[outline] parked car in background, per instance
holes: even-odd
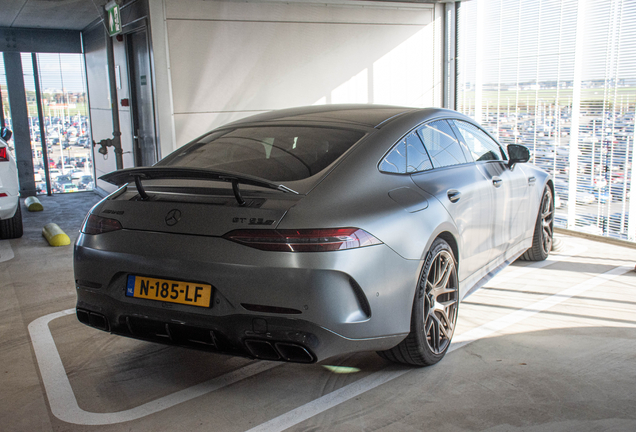
[[[253,358],[310,363],[338,354],[371,350],[392,361],[419,366],[431,365],[441,360],[449,348],[456,325],[459,301],[515,259],[544,260],[551,250],[554,215],[554,189],[548,173],[528,164],[529,149],[513,143],[504,148],[469,117],[450,110],[368,105],[324,105],[269,112],[228,124],[190,142],[153,166],[119,170],[100,178],[121,187],[90,210],[75,244],[74,257],[78,320],[89,326],[123,336]]]
[[[93,177],[90,175],[83,175],[79,180],[78,184],[78,188],[81,190],[89,189],[93,189]]]
[[[78,168],[83,168],[86,166],[87,158],[85,157],[77,157],[76,159],[75,166]]]
[[[62,172],[56,168],[52,168],[54,169],[49,169],[49,175],[52,182],[54,182],[56,181],[58,177],[62,175]]]
[[[19,182],[17,169],[15,161],[11,153],[7,141],[12,137],[12,132],[6,128],[0,128],[0,239],[20,238],[23,234],[23,228],[21,211],[19,197]]]
[[[85,171],[84,171],[80,169],[72,169],[69,173],[72,179],[74,180],[78,180],[83,176],[85,175]]]
[[[71,175],[59,175],[55,181],[54,186],[55,192],[60,193],[69,192],[67,191],[72,191],[73,187],[77,192],[77,186],[73,182]]]
[[[65,183],[61,185],[60,184],[58,191],[58,193],[78,192],[79,188],[78,190],[78,186],[72,183]]]

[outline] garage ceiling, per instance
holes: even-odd
[[[17,28],[38,28],[72,30],[82,30],[95,20],[100,18],[100,11],[103,11],[103,6],[110,0],[0,0],[0,27]],[[417,3],[440,3],[444,0],[378,0],[386,2]],[[344,0],[323,0],[319,3],[349,3]],[[295,0],[303,3],[308,0]]]
[[[99,11],[103,11],[103,7],[109,0],[0,0],[0,27],[19,28],[41,28],[52,29],[81,30],[100,17]]]

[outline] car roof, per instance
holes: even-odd
[[[416,110],[416,108],[402,107],[383,105],[369,105],[355,104],[343,105],[336,104],[334,105],[324,105],[301,107],[278,110],[252,116],[248,118],[231,123],[223,127],[232,126],[246,126],[272,122],[279,123],[293,122],[304,123],[328,123],[333,124],[337,123],[354,125],[373,128],[394,117]]]
[[[317,125],[322,124],[369,128],[380,128],[390,123],[401,122],[409,123],[415,120],[420,122],[439,117],[452,117],[465,119],[473,121],[455,111],[438,108],[419,108],[399,106],[364,104],[334,104],[332,105],[318,105],[277,110],[256,115],[224,125],[220,129],[277,124],[288,124]]]

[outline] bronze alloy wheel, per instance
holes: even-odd
[[[454,331],[457,318],[458,304],[458,280],[455,262],[451,253],[446,250],[440,250],[434,258],[426,279],[426,292],[424,302],[424,328],[427,345],[432,352],[437,355],[443,354],[450,344]]]
[[[554,217],[555,211],[553,194],[550,186],[546,186],[544,190],[536,219],[534,232],[532,240],[532,246],[520,256],[520,260],[537,261],[545,260],[548,256],[552,248],[553,240],[553,233]]]
[[[553,238],[554,208],[554,202],[550,188],[546,188],[542,199],[541,208],[541,216],[540,214],[542,228],[541,235],[541,243],[543,254],[548,255],[552,248]]]
[[[411,321],[411,330],[408,336],[398,345],[388,350],[377,352],[380,356],[391,361],[418,366],[427,366],[435,364],[443,358],[449,347],[454,331],[458,314],[459,296],[459,284],[457,272],[457,265],[451,248],[445,240],[438,238],[433,242],[426,259],[415,295]]]

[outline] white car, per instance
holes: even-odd
[[[10,139],[12,134],[11,131],[5,128],[0,128],[0,239],[8,239],[21,237],[23,233],[22,219],[19,198],[19,185],[17,167],[6,141]]]

